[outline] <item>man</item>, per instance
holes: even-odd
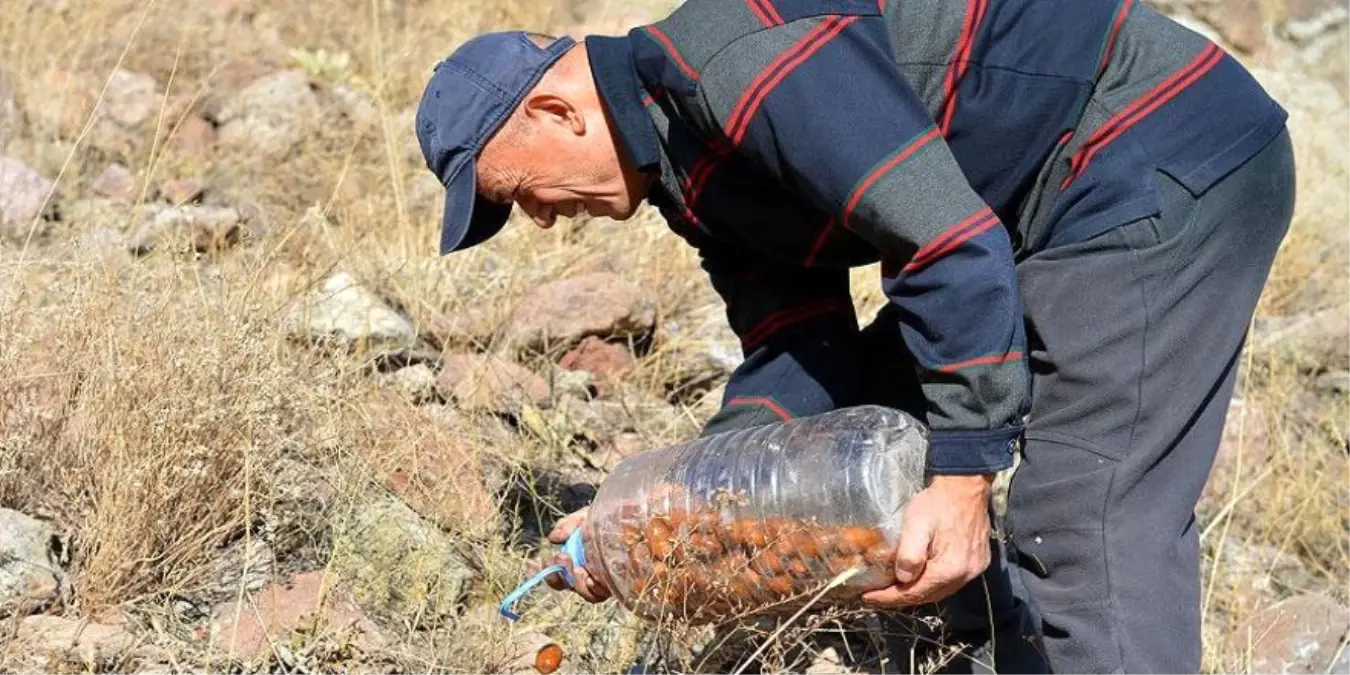
[[[441,253],[475,246],[501,229],[514,203],[541,227],[581,213],[626,219],[647,199],[699,253],[745,351],[708,434],[867,402],[903,407],[931,427],[931,484],[906,511],[892,586],[866,596],[872,607],[892,609],[946,600],[959,627],[984,632],[1000,669],[1035,669],[1016,636],[1028,615],[1049,666],[1058,671],[1194,672],[1200,667],[1199,548],[1193,510],[1216,452],[1245,331],[1293,210],[1293,159],[1282,110],[1233,58],[1136,0],[690,0],[668,18],[620,37],[589,37],[581,44],[521,33],[495,33],[470,40],[437,66],[417,113],[417,133],[429,166],[447,187]],[[847,269],[878,261],[889,305],[861,331],[850,300]],[[1008,503],[1009,554],[990,556],[988,505],[991,478],[1021,452]],[[578,569],[578,593],[597,601],[608,592]],[[552,533],[556,542],[580,521],[578,514]]]

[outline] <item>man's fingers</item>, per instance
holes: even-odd
[[[909,584],[922,576],[928,563],[930,547],[933,536],[932,520],[919,513],[912,513],[903,526],[895,559],[895,575],[900,584]]]
[[[907,585],[897,584],[861,595],[865,604],[876,606],[908,606],[924,604],[940,600],[960,589],[966,581],[965,575],[958,571],[929,562],[922,576],[912,583]]]
[[[561,544],[565,543],[571,532],[583,522],[589,510],[584,508],[558,520],[555,525],[548,535],[548,540],[552,543],[557,544]]]

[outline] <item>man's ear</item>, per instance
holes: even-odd
[[[556,124],[561,126],[571,133],[579,136],[585,134],[586,130],[585,118],[571,101],[557,94],[541,92],[528,94],[521,106],[527,118],[535,123]]]

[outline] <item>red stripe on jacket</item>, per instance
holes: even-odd
[[[646,25],[643,28],[660,42],[665,48],[682,72],[690,79],[695,81],[699,79],[699,75],[683,58],[676,49],[673,43],[667,35],[654,25]]]
[[[942,366],[937,369],[939,372],[950,373],[971,367],[1004,363],[1022,358],[1023,354],[1021,351],[1014,351],[1004,354],[992,355],[984,356]]]
[[[1142,119],[1173,98],[1207,73],[1223,58],[1224,53],[1217,45],[1211,44],[1191,62],[1112,117],[1087,140],[1071,159],[1071,173],[1061,184],[1060,189],[1064,189],[1086,170],[1093,156]]]
[[[769,93],[791,72],[831,39],[860,17],[855,16],[845,17],[831,16],[813,28],[766,67],[743,93],[729,116],[726,133],[733,145],[738,145],[743,138],[755,113]]]
[[[944,104],[939,129],[944,137],[948,135],[956,106],[957,90],[968,69],[974,40],[988,6],[988,0],[967,0],[967,16],[957,44],[957,50],[948,68],[944,84]]]
[[[920,249],[904,267],[902,273],[912,273],[926,267],[979,234],[992,228],[1000,222],[987,206],[971,216],[951,227],[941,235]]]
[[[1110,60],[1111,53],[1120,30],[1129,12],[1134,0],[1123,0],[1115,18],[1104,47],[1101,57],[1097,77],[1100,78],[1105,71]]]
[[[753,405],[765,407],[773,412],[784,421],[791,421],[792,415],[770,398],[766,397],[734,397],[728,401],[728,405]]]
[[[835,313],[846,313],[851,309],[848,304],[838,300],[824,300],[795,307],[791,307],[773,312],[762,318],[757,324],[747,331],[741,339],[743,349],[748,352],[760,346],[774,334],[787,327],[818,316]]]
[[[930,141],[938,137],[939,133],[937,129],[933,128],[912,141],[888,160],[874,168],[854,189],[844,209],[840,223],[847,228],[852,214],[866,192],[879,178],[895,166],[899,164]]]

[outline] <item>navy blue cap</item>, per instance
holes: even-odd
[[[549,67],[576,43],[569,37],[561,37],[544,49],[536,45],[524,31],[486,33],[467,41],[437,65],[420,101],[416,116],[416,133],[428,167],[446,188],[440,249],[441,255],[468,248],[489,239],[503,227],[510,214],[512,205],[495,203],[476,195],[475,157]]]

